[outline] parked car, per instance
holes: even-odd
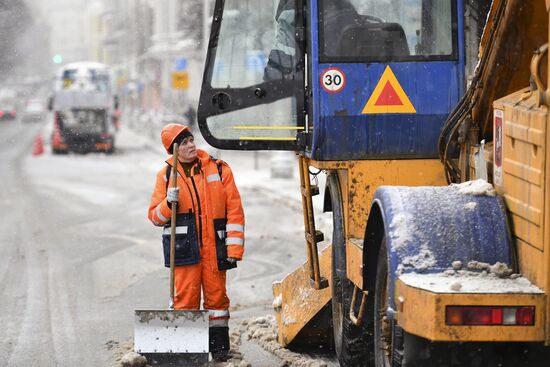
[[[0,92],[0,120],[11,120],[16,119],[17,115],[16,92],[10,89],[2,89]]]
[[[44,120],[46,116],[46,109],[42,100],[41,99],[33,98],[34,99],[29,99],[27,103],[24,108],[23,112],[21,114],[21,122],[39,122]]]

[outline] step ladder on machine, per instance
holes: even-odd
[[[299,159],[300,181],[304,222],[306,245],[306,249],[308,260],[309,275],[314,289],[319,290],[328,287],[328,280],[320,276],[319,257],[317,243],[321,242],[325,239],[323,233],[315,228],[315,222],[313,208],[312,197],[320,194],[318,185],[312,185],[310,180],[309,159],[300,154]]]

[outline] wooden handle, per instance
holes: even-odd
[[[175,244],[176,226],[177,202],[172,202],[171,207],[172,211],[171,216],[171,222],[170,245],[170,306],[173,310],[174,305],[175,269]],[[177,143],[174,143],[173,148],[173,163],[171,175],[172,181],[172,187],[177,187],[177,183],[178,145]]]

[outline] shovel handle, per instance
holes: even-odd
[[[172,310],[174,306],[175,270],[175,246],[176,226],[177,202],[172,202],[171,207],[172,211],[171,216],[170,248],[170,307]],[[172,187],[177,187],[177,172],[178,156],[178,144],[174,142],[173,149],[173,162],[171,175],[172,181]]]

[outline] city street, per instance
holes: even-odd
[[[52,155],[47,143],[44,155],[31,156],[34,139],[40,133],[47,142],[48,134],[44,124],[25,124],[13,121],[0,123],[0,173],[3,179],[3,189],[0,193],[1,221],[0,244],[0,284],[2,296],[0,322],[4,327],[0,350],[0,366],[118,366],[117,360],[132,348],[133,309],[164,309],[168,307],[169,289],[169,271],[163,267],[160,233],[147,219],[147,209],[156,171],[164,166],[165,155],[160,148],[160,142],[141,131],[137,132],[123,126],[117,137],[115,154]],[[269,153],[233,152],[211,150],[211,154],[226,160],[233,168],[243,201],[246,217],[246,258],[228,275],[228,291],[232,302],[230,327],[244,333],[248,330],[242,324],[260,317],[273,315],[271,283],[282,278],[306,259],[298,179],[271,179],[268,170]],[[263,350],[259,345],[241,338],[241,359],[253,366],[271,366],[284,364],[281,359]],[[308,360],[331,364],[326,358],[303,356]],[[254,169],[254,159],[259,167]]]

